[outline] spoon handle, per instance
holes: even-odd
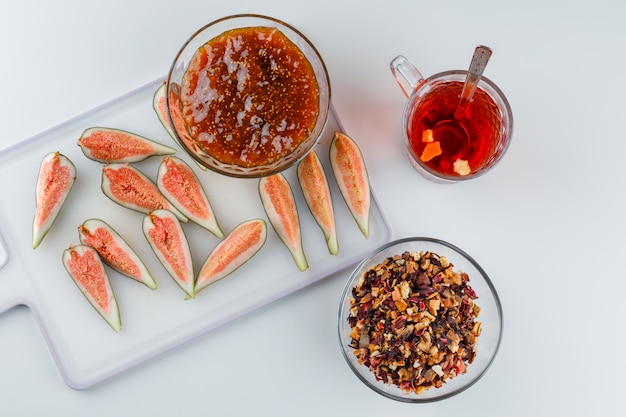
[[[460,120],[472,98],[479,81],[492,54],[492,51],[489,47],[478,45],[475,50],[471,61],[466,80],[463,87],[459,102],[456,109],[454,117],[456,120]]]

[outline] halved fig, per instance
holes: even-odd
[[[178,142],[168,115],[166,103],[166,82],[162,82],[153,95],[153,108],[159,120],[165,129],[172,138],[173,139]],[[170,97],[172,111],[171,116],[174,121],[177,131],[185,131],[186,127],[183,119],[176,105],[179,103],[178,95],[172,91]],[[194,161],[201,170],[206,171],[207,167],[201,164],[194,159]]]
[[[117,301],[111,286],[103,263],[95,249],[82,244],[80,245],[72,245],[64,251],[62,258],[63,263],[69,274],[80,290],[89,302],[111,327],[115,332],[120,332],[122,328],[121,319]]]
[[[162,82],[157,89],[153,97],[153,108],[156,113],[158,118],[171,137],[176,140],[176,136],[173,129],[168,115],[166,103],[166,91],[167,89],[166,82]],[[171,107],[171,116],[177,131],[185,131],[186,127],[184,121],[180,112],[177,108],[179,97],[173,93],[170,95]]]
[[[85,130],[77,142],[86,157],[93,160],[104,163],[131,163],[141,161],[152,156],[174,154],[176,150],[168,146],[159,143],[144,137],[124,130],[101,127],[93,127]]]
[[[153,96],[153,108],[159,120],[170,136],[175,140],[175,135],[172,129],[167,112],[166,101],[166,82],[164,82],[159,85]]]
[[[171,211],[163,209],[158,209],[145,216],[143,222],[143,231],[146,238],[155,254],[178,286],[190,297],[194,298],[194,274],[191,254],[188,242],[179,220]]]
[[[344,133],[339,132],[335,132],[330,148],[330,162],[340,191],[350,211],[363,235],[367,238],[369,234],[370,208],[370,187],[368,175],[364,159],[358,146],[354,140]]]
[[[152,181],[143,173],[129,164],[124,163],[122,164],[111,164],[103,166],[102,175],[102,182],[101,187],[105,195],[115,202],[127,208],[141,212],[146,214],[158,209],[165,209],[169,210],[176,215],[180,221],[186,222],[188,219],[167,200]]]
[[[267,231],[265,220],[260,219],[253,219],[240,224],[219,243],[208,256],[199,273],[195,285],[195,292],[196,294],[209,285],[225,277],[230,274],[250,259],[259,251],[266,241]]]
[[[212,207],[198,178],[191,168],[182,159],[171,156],[166,156],[162,160],[157,173],[157,186],[164,196],[186,217],[209,231],[219,238],[225,237],[217,221]]]
[[[297,170],[298,179],[306,202],[314,218],[324,234],[329,252],[335,256],[338,252],[338,246],[333,206],[331,194],[326,175],[323,167],[316,152],[312,149],[302,160],[298,165]]]
[[[68,196],[73,185],[76,179],[76,169],[71,160],[64,155],[58,152],[51,152],[44,157],[41,163],[36,185],[36,206],[32,231],[32,246],[35,250],[40,244],[51,228]]]
[[[136,280],[141,283],[154,290],[157,288],[156,282],[141,259],[125,240],[112,227],[102,220],[93,218],[87,220],[78,227],[79,237],[82,244],[89,246],[96,250],[103,262],[115,270],[124,275]]]
[[[269,176],[264,177],[259,180],[259,191],[262,203],[269,220],[280,239],[285,245],[291,254],[299,270],[304,272],[308,267],[308,263],[302,246],[301,233],[299,218],[295,200],[289,183],[281,173],[277,173]]]

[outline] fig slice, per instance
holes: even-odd
[[[165,129],[172,138],[176,139],[174,132],[171,126],[169,118],[167,113],[166,98],[166,83],[165,81],[159,85],[153,96],[153,108],[159,120]]]
[[[203,265],[197,277],[195,285],[195,292],[196,294],[209,285],[216,282],[230,274],[245,263],[259,251],[266,241],[267,231],[266,222],[262,219],[253,219],[241,223],[218,244],[209,255]]]
[[[118,129],[101,127],[93,127],[85,130],[82,134],[77,143],[86,157],[93,160],[104,163],[129,163],[138,162],[154,156],[174,154],[176,150],[170,147],[139,135],[126,131]]]
[[[85,297],[94,308],[111,327],[116,332],[120,332],[122,328],[121,318],[117,302],[103,263],[96,250],[86,245],[78,244],[80,245],[72,245],[63,252],[62,260],[65,267],[71,277]]]
[[[195,297],[194,288],[194,274],[191,254],[188,242],[179,220],[171,211],[164,209],[158,209],[145,216],[143,222],[143,232],[148,242],[155,254],[166,270],[180,288],[191,298]]]
[[[174,213],[179,220],[186,223],[188,219],[167,200],[152,181],[147,176],[137,169],[126,163],[104,165],[102,172],[102,181],[101,186],[103,193],[113,201],[124,207],[147,214],[158,209],[166,209]]]
[[[168,115],[166,103],[166,95],[167,85],[165,81],[159,85],[153,96],[153,108],[159,120],[172,139],[178,142],[178,140],[172,128]],[[173,91],[169,99],[175,104],[171,107],[173,110],[171,116],[178,131],[184,131],[186,128],[184,121],[179,111],[177,111],[175,105],[179,103],[178,97]],[[194,161],[201,170],[206,171],[207,167],[203,165],[194,159]]]
[[[264,177],[259,180],[259,191],[262,203],[269,220],[278,236],[290,252],[299,270],[304,272],[308,267],[308,263],[303,249],[301,236],[300,223],[295,200],[290,186],[283,174],[279,173]]]
[[[369,234],[370,212],[370,187],[368,175],[364,159],[358,146],[354,140],[344,133],[339,132],[335,132],[333,139],[330,146],[330,160],[334,175],[343,198],[363,235],[368,238]]]
[[[145,285],[154,291],[157,287],[156,282],[141,259],[125,240],[109,225],[102,220],[93,218],[87,220],[78,227],[80,241],[83,244],[91,247],[97,251],[102,261],[116,271]]]
[[[298,165],[297,170],[297,176],[306,202],[312,215],[321,229],[325,238],[330,255],[338,255],[338,245],[332,199],[328,181],[323,167],[315,150],[311,150],[302,160]]]
[[[67,198],[76,180],[76,170],[75,166],[69,158],[57,151],[46,154],[41,162],[36,185],[36,206],[32,230],[32,248],[36,249],[40,244],[51,228]]]
[[[159,166],[157,176],[157,186],[161,192],[184,216],[212,233],[219,238],[223,238],[224,234],[219,225],[211,205],[201,184],[197,176],[188,164],[179,158],[171,156],[165,156]]]

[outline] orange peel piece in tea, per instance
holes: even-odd
[[[423,162],[427,162],[438,156],[442,154],[441,146],[439,141],[435,141],[433,142],[429,142],[425,147],[420,158]]]

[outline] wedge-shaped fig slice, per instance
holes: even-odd
[[[370,212],[370,187],[368,175],[364,159],[358,146],[354,140],[344,133],[336,132],[331,143],[330,150],[330,162],[340,191],[350,211],[363,235],[367,238],[369,234]]]
[[[103,263],[95,249],[82,244],[68,247],[64,252],[62,258],[63,263],[69,274],[88,301],[104,319],[116,332],[120,332],[122,328],[121,318],[117,302]]]
[[[102,261],[115,270],[124,275],[136,280],[154,290],[157,288],[156,282],[141,259],[125,240],[109,225],[105,222],[99,219],[88,219],[83,224],[78,227],[79,237],[82,244],[92,247],[98,252]]]
[[[171,137],[176,141],[178,141],[172,128],[172,125],[168,116],[166,102],[166,82],[162,82],[158,87],[153,97],[153,108],[160,122]],[[183,131],[186,129],[183,118],[176,106],[179,102],[178,95],[173,92],[171,92],[170,99],[172,103],[172,112],[171,116],[178,131]],[[204,171],[206,171],[207,167],[194,160],[198,167]]]
[[[187,218],[174,207],[159,190],[156,185],[144,174],[133,166],[125,164],[111,164],[103,166],[101,187],[105,195],[115,202],[127,208],[141,212],[146,214],[158,209],[165,209],[169,210],[177,216],[180,221],[186,222]]]
[[[35,250],[40,244],[51,228],[67,198],[74,183],[76,178],[76,168],[69,158],[58,152],[51,152],[44,157],[41,163],[36,185],[36,206],[32,232],[32,246]]]
[[[175,135],[172,129],[169,118],[167,113],[166,100],[166,82],[164,82],[159,85],[153,96],[153,108],[159,120],[170,136],[175,140]]]
[[[86,157],[99,162],[106,163],[131,163],[141,161],[152,156],[174,154],[176,150],[170,147],[133,133],[118,129],[99,127],[93,127],[85,130],[77,142]]]
[[[326,175],[323,167],[316,152],[313,150],[306,155],[298,165],[297,170],[297,176],[307,204],[314,218],[324,234],[329,252],[335,256],[338,252],[338,245],[334,213],[332,199],[330,190]]]
[[[144,217],[143,224],[143,231],[146,238],[154,252],[167,271],[174,280],[187,295],[192,298],[194,297],[194,275],[192,259],[189,245],[181,225],[178,219],[171,211],[163,209],[158,209]]]
[[[290,186],[283,174],[279,173],[264,177],[259,180],[259,191],[262,203],[269,220],[277,234],[291,254],[299,270],[304,272],[308,267],[308,263],[303,249],[301,235],[300,223],[295,200]]]
[[[195,292],[196,294],[209,285],[225,277],[230,274],[250,259],[259,251],[266,241],[267,229],[265,221],[261,219],[253,219],[242,223],[238,226],[222,240],[208,256],[199,273],[195,285]]]
[[[211,205],[201,184],[198,178],[189,165],[179,158],[171,156],[167,156],[163,158],[158,170],[157,179],[157,186],[164,196],[186,217],[209,231],[219,238],[225,237],[218,223]]]

